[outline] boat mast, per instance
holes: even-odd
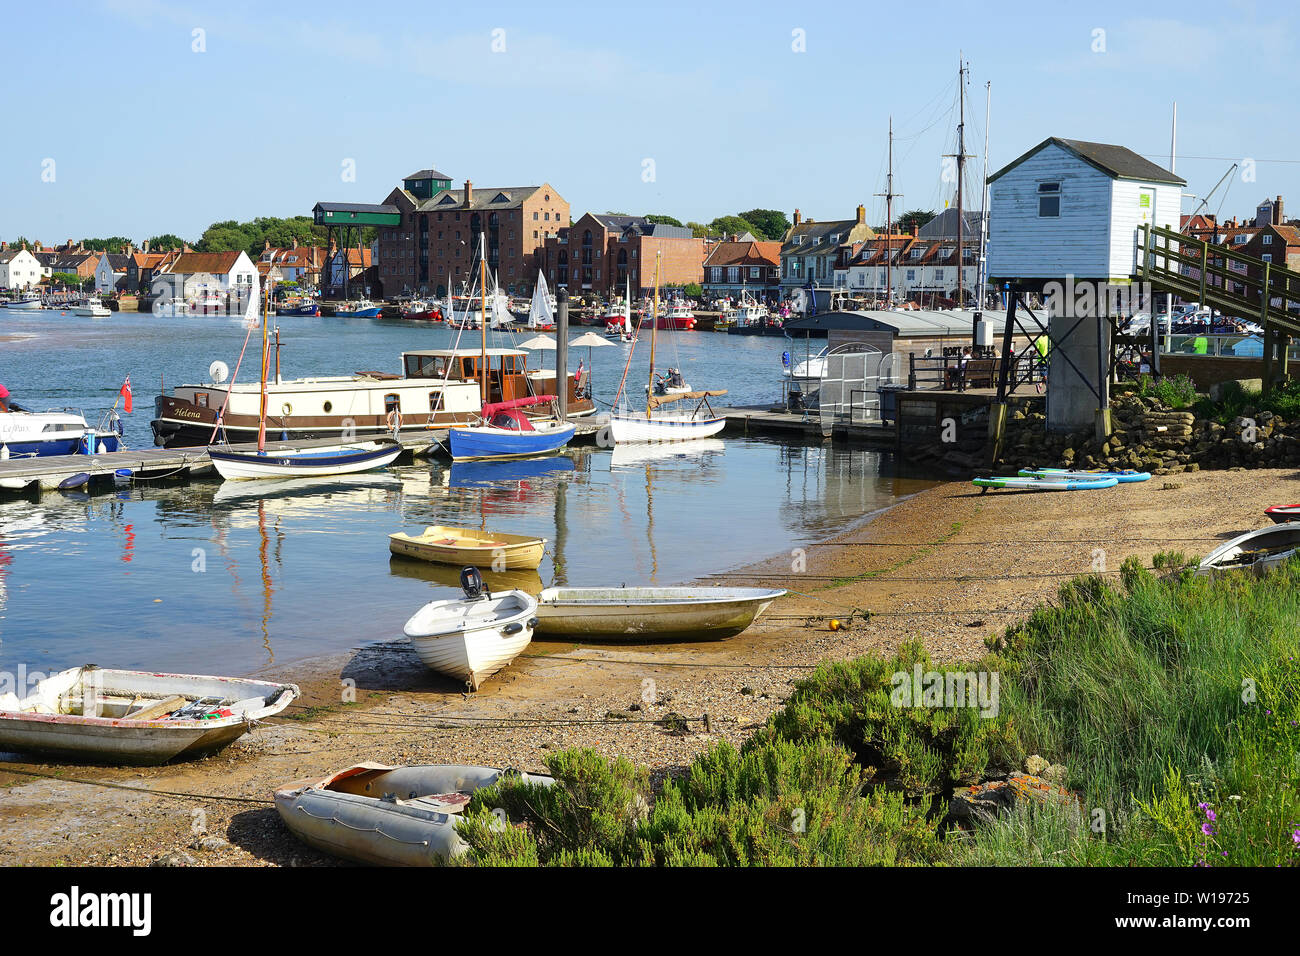
[[[978,296],[976,307],[977,315],[981,316],[987,293],[988,278],[987,269],[988,196],[988,142],[991,96],[991,81],[986,81],[986,111],[983,166],[983,180],[981,198],[981,222],[979,256],[979,266],[977,274]]]
[[[656,251],[656,261],[652,311],[652,325],[646,412],[648,421],[651,416],[651,400],[653,393],[655,370],[655,359],[657,324],[657,314],[659,298],[660,259],[662,251]]]
[[[270,294],[264,298],[262,329],[262,351],[258,443],[258,453],[264,453],[266,441],[266,420],[268,401],[267,379],[269,368],[269,340],[268,319]]]
[[[886,298],[885,309],[892,308],[892,199],[896,197],[892,190],[892,114],[889,119],[888,154],[888,165],[886,193],[876,195],[886,198],[886,212],[887,218],[885,227],[886,241]]]
[[[480,365],[481,405],[489,404],[489,381],[487,365],[487,324],[486,301],[486,272],[485,241],[484,234],[480,233],[481,256],[480,261],[481,322],[481,352]]]
[[[963,207],[964,151],[964,95],[966,68],[959,55],[959,116],[956,164],[957,168],[957,190],[956,194],[957,212],[957,238],[956,245],[957,267],[957,299],[956,308],[961,309],[964,301],[963,276],[963,230],[964,224]]]

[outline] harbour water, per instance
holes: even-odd
[[[48,671],[89,662],[123,667],[236,674],[400,635],[403,622],[424,601],[457,595],[456,570],[389,557],[386,534],[438,524],[475,526],[548,538],[547,556],[536,577],[520,585],[674,584],[804,546],[932,484],[923,478],[900,478],[891,453],[843,447],[790,445],[729,436],[690,447],[574,447],[558,458],[536,462],[455,464],[422,460],[381,473],[319,483],[137,484],[112,494],[50,493],[0,501],[0,671]],[[126,420],[127,441],[136,446],[152,445],[148,422],[161,375],[168,386],[201,380],[214,358],[233,366],[245,333],[237,319],[167,319],[127,314],[96,320],[46,313],[4,319],[0,345],[0,380],[27,407],[79,406],[88,414],[112,404],[125,374],[131,374],[137,409]],[[455,332],[408,323],[328,319],[281,319],[282,365],[286,376],[397,368],[401,350],[448,345]],[[728,402],[769,401],[779,390],[780,353],[787,341],[699,333],[678,335],[661,353],[661,365],[680,365],[693,386],[729,388]],[[612,399],[627,352],[618,347],[595,350],[595,395],[606,404]],[[639,347],[628,380],[645,381],[645,366]],[[257,368],[253,343],[244,368]]]

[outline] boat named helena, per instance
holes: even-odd
[[[271,437],[286,440],[325,438],[350,441],[390,434],[397,430],[477,423],[481,407],[481,349],[443,349],[402,352],[402,375],[370,370],[343,376],[268,381],[267,430]],[[260,382],[222,383],[177,386],[170,394],[157,395],[152,426],[156,445],[170,448],[211,444],[221,414],[224,438],[231,443],[256,441],[259,425]],[[527,352],[515,349],[488,349],[486,355],[491,403],[556,394],[555,371],[527,369]],[[595,404],[571,373],[568,378],[570,419],[594,414]]]

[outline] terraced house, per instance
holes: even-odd
[[[742,241],[735,236],[713,245],[704,263],[704,290],[710,295],[739,295],[743,292],[762,300],[777,296],[780,290],[781,274],[781,241]]]
[[[794,210],[793,223],[784,236],[780,252],[781,266],[780,288],[783,295],[788,295],[793,289],[808,287],[810,280],[816,288],[831,287],[834,283],[836,266],[840,261],[840,247],[874,237],[875,233],[866,223],[864,206],[858,205],[854,220],[816,221],[802,218],[800,210]]]
[[[569,205],[550,184],[507,187],[476,187],[467,179],[462,188],[452,188],[450,176],[431,167],[405,176],[401,187],[393,190],[383,202],[399,211],[399,224],[378,229],[378,275],[387,296],[409,293],[444,295],[450,282],[452,291],[458,292],[478,275],[480,235],[485,239],[488,265],[504,290],[515,295],[530,292],[537,276],[540,249],[548,238],[569,225]]]

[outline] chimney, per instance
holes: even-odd
[[[192,249],[188,245],[188,243],[183,243],[182,248],[182,253],[191,253]]]
[[[919,226],[914,220],[911,226],[911,237],[917,237],[919,233]]]
[[[264,251],[270,251],[271,245],[268,238],[264,240]]]
[[[1273,225],[1280,225],[1284,223],[1283,212],[1283,199],[1281,195],[1278,195],[1273,210]]]
[[[469,208],[472,204],[472,182],[467,179],[464,185],[464,207]]]
[[[797,226],[801,224],[801,215],[800,210],[796,208],[794,211],[793,220],[793,225]]]
[[[149,240],[145,240],[142,245],[142,252],[147,255],[149,251]]]
[[[295,236],[293,240],[292,247],[290,247],[294,250],[297,250],[298,246],[298,241]]]
[[[865,207],[863,204],[859,204],[856,213],[856,222],[860,225],[865,224]]]

